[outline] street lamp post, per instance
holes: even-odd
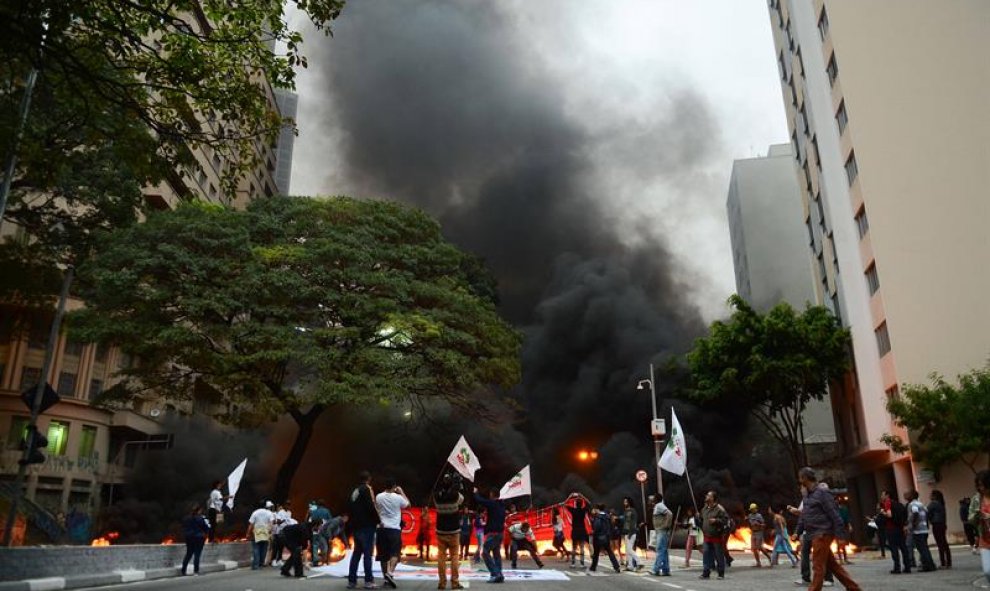
[[[640,380],[637,386],[638,390],[644,390],[644,384],[648,384],[651,393],[652,411],[652,420],[650,428],[654,439],[655,455],[655,462],[658,492],[662,497],[663,491],[662,471],[659,464],[661,455],[661,442],[664,432],[663,420],[658,417],[658,408],[655,384],[654,367],[652,363],[650,365],[650,378],[646,380]]]

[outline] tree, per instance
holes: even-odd
[[[906,428],[911,435],[909,444],[897,435],[885,434],[881,439],[895,451],[902,453],[911,451],[914,457],[936,473],[943,467],[960,460],[975,473],[980,460],[990,462],[990,365],[958,376],[958,386],[949,383],[939,374],[930,374],[931,385],[905,385],[899,395],[888,399],[887,408],[898,426]]]
[[[803,441],[803,413],[810,400],[821,400],[827,395],[829,382],[840,378],[849,366],[850,334],[825,307],[811,306],[799,314],[787,303],[779,303],[765,315],[758,313],[738,295],[733,295],[728,302],[736,309],[728,321],[712,323],[709,336],[698,339],[692,352],[687,355],[694,383],[688,397],[700,402],[729,404],[745,410],[761,424],[772,437],[785,446],[795,469],[808,463]]]
[[[85,340],[112,342],[141,361],[123,372],[124,382],[109,391],[102,403],[111,405],[148,391],[179,400],[205,395],[226,409],[221,419],[243,426],[256,426],[288,413],[298,426],[297,436],[277,476],[275,495],[285,498],[319,415],[341,405],[374,404],[400,399],[438,399],[469,412],[488,387],[509,387],[519,379],[519,335],[497,315],[487,281],[479,281],[477,261],[442,239],[438,224],[420,211],[391,202],[356,200],[344,197],[318,199],[281,197],[256,201],[244,212],[197,203],[150,215],[146,222],[113,233],[81,273],[87,309],[71,317],[71,330]]]

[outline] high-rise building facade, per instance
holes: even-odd
[[[818,301],[832,308],[852,331],[855,369],[832,402],[846,457],[846,471],[855,515],[871,511],[880,489],[895,491],[940,489],[952,500],[972,490],[972,473],[959,465],[932,474],[906,454],[893,453],[880,439],[886,432],[909,437],[893,423],[885,404],[906,383],[924,383],[933,371],[950,378],[985,365],[990,354],[990,306],[986,305],[990,273],[980,262],[990,259],[990,239],[985,227],[990,217],[990,119],[984,115],[990,100],[990,4],[981,0],[870,0],[769,0],[769,10],[803,206]],[[950,533],[963,530],[957,516],[949,515]]]
[[[793,165],[794,156],[790,144],[771,145],[766,156],[734,160],[726,204],[736,282],[737,293],[759,312],[764,313],[784,301],[799,311],[816,301],[814,277],[806,246],[807,236],[800,222],[803,213],[800,191]],[[818,446],[812,456],[818,458],[831,457],[836,437],[830,400],[810,402],[802,417],[805,444]]]
[[[284,125],[280,132],[277,143],[276,169],[274,175],[274,179],[278,192],[283,195],[290,195],[292,159],[295,137],[295,120],[297,116],[299,97],[297,93],[283,89],[276,89],[275,98],[282,117],[291,119],[294,123]]]

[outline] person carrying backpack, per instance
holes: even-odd
[[[610,545],[612,529],[611,518],[603,504],[598,504],[592,510],[592,562],[589,570],[592,572],[596,571],[600,553],[604,550],[608,555],[616,574],[620,572],[620,566],[616,556]]]

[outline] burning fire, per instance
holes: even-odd
[[[751,550],[751,545],[752,533],[749,527],[740,527],[729,537],[727,545],[729,551],[740,551],[747,552]],[[858,551],[858,547],[854,544],[846,542],[845,547],[846,553],[850,555],[854,554]],[[763,547],[768,551],[772,551],[773,545],[765,535]],[[793,540],[789,540],[792,550],[797,552],[800,547],[800,543]],[[833,541],[831,548],[833,553],[837,553],[839,548],[837,542]]]
[[[161,540],[161,545],[172,545],[176,542],[175,541],[172,537],[167,536]]]
[[[98,537],[91,542],[91,546],[109,546],[120,537],[119,532],[109,532],[104,536]]]

